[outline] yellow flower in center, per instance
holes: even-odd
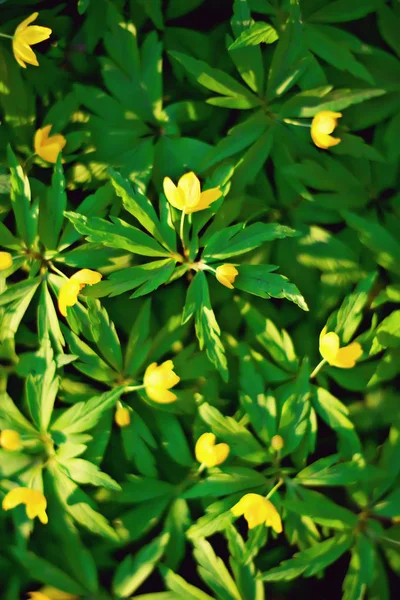
[[[344,347],[340,348],[340,343],[339,336],[333,332],[327,333],[327,326],[321,332],[319,342],[319,350],[323,358],[332,366],[343,368],[350,368],[354,367],[358,358],[362,355],[363,351],[361,346],[358,342],[354,342]]]
[[[276,533],[282,533],[282,524],[280,516],[274,505],[269,500],[258,494],[250,493],[243,496],[239,502],[230,509],[233,515],[237,517],[243,515],[247,521],[249,529],[252,529],[261,524],[265,523],[266,526],[271,526]]]
[[[216,270],[216,277],[219,282],[226,287],[230,289],[234,289],[233,282],[234,284],[235,279],[239,272],[234,265],[230,264],[223,264],[225,265],[218,266]]]
[[[35,12],[19,24],[14,33],[12,42],[14,57],[21,67],[26,68],[26,63],[35,66],[39,66],[36,56],[31,47],[31,46],[41,42],[49,38],[52,32],[51,28],[39,26],[28,26],[37,18],[39,13]]]
[[[176,208],[188,214],[209,208],[210,205],[221,197],[222,193],[219,187],[214,188],[201,192],[200,181],[192,171],[183,175],[179,180],[177,187],[170,178],[165,177],[163,183],[163,187],[165,195],[169,203]]]
[[[48,524],[48,517],[46,513],[47,501],[44,495],[41,491],[22,487],[18,487],[7,493],[3,500],[2,505],[3,510],[7,511],[21,504],[26,504],[26,511],[28,518],[33,519],[37,516],[43,524]]]
[[[0,434],[0,446],[8,451],[16,451],[21,450],[22,446],[20,434],[16,431],[12,430],[3,430]]]
[[[158,403],[169,403],[174,402],[177,398],[176,394],[168,391],[173,387],[179,383],[180,379],[173,371],[174,365],[171,359],[166,361],[158,366],[156,362],[149,365],[146,370],[144,376],[143,383],[146,389],[146,392],[150,399]]]
[[[330,135],[334,130],[336,128],[338,119],[342,117],[342,113],[329,111],[321,111],[314,116],[311,126],[311,136],[313,141],[316,146],[322,149],[327,149],[330,147],[335,146],[341,142],[341,138],[336,138]]]
[[[43,593],[39,591],[34,591],[36,592],[28,592],[29,599],[32,600],[52,600],[48,595]]]
[[[120,427],[125,427],[129,425],[131,420],[130,419],[130,410],[125,407],[121,407],[116,410],[115,415],[115,423]]]
[[[224,462],[228,456],[230,451],[230,448],[228,444],[224,443],[215,444],[216,436],[212,433],[204,433],[199,438],[195,447],[195,452],[196,460],[210,468],[220,464]]]
[[[0,252],[0,271],[5,270],[12,266],[13,262],[13,260],[12,256],[9,252],[1,251]]]
[[[77,302],[80,291],[87,285],[93,285],[97,283],[102,279],[102,275],[98,272],[87,269],[81,269],[73,275],[61,286],[58,297],[58,305],[60,313],[64,316],[67,316],[67,307],[73,307]]]
[[[37,130],[34,137],[34,145],[35,153],[44,160],[51,163],[56,163],[59,153],[62,151],[66,144],[66,140],[64,136],[60,134],[56,134],[52,136],[49,135],[53,125],[48,125]]]

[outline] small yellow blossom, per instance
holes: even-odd
[[[234,284],[235,279],[238,274],[238,271],[233,264],[224,264],[224,265],[218,266],[216,270],[216,277],[219,283],[230,289],[234,289],[233,282]]]
[[[31,46],[41,42],[49,38],[52,32],[51,28],[40,26],[30,26],[30,24],[37,19],[39,13],[35,12],[19,24],[14,33],[12,42],[14,57],[21,67],[26,68],[26,63],[35,66],[39,66],[36,56],[31,47]]]
[[[23,487],[19,487],[13,489],[7,493],[3,500],[2,505],[3,510],[7,511],[21,504],[26,504],[26,511],[28,518],[33,519],[37,516],[43,524],[48,524],[48,517],[46,513],[47,501],[44,495],[41,491]]]
[[[124,407],[121,407],[116,410],[115,415],[115,423],[120,427],[125,427],[129,425],[131,421],[130,416],[130,412],[128,408]]]
[[[36,592],[28,592],[28,598],[31,600],[53,600],[48,595],[43,593],[39,591],[34,591]]]
[[[62,151],[66,144],[66,140],[64,136],[60,134],[57,134],[50,136],[50,132],[52,128],[52,125],[48,125],[37,130],[34,137],[34,149],[36,154],[46,161],[52,163],[56,163],[59,153]]]
[[[22,446],[20,434],[16,431],[12,430],[3,430],[0,434],[0,446],[8,451],[16,451],[21,450]]]
[[[278,451],[282,450],[284,446],[284,442],[283,438],[279,435],[276,435],[272,437],[271,442],[271,446],[274,451]]]
[[[340,343],[339,336],[333,332],[327,333],[327,327],[325,327],[321,332],[319,342],[319,350],[323,358],[332,366],[343,368],[351,368],[355,366],[356,362],[361,356],[363,352],[361,345],[357,342],[353,342],[347,346],[340,348]]]
[[[177,398],[176,394],[168,391],[173,387],[179,383],[180,379],[173,371],[174,365],[172,360],[168,360],[158,366],[156,362],[153,363],[148,366],[145,372],[143,381],[148,397],[158,403],[169,403],[174,402]]]
[[[13,260],[12,256],[9,252],[1,251],[0,252],[0,271],[5,270],[12,266],[13,262]]]
[[[228,456],[230,451],[230,448],[228,444],[224,443],[215,444],[216,436],[212,433],[204,433],[199,438],[195,446],[195,452],[196,460],[210,468],[218,465],[224,462]]]
[[[330,135],[334,130],[336,128],[338,119],[342,117],[342,113],[329,111],[321,111],[314,116],[311,126],[311,136],[314,143],[318,148],[327,149],[340,143],[342,139],[333,137]]]
[[[249,529],[252,529],[261,524],[265,523],[266,526],[271,526],[276,533],[282,533],[282,524],[280,516],[274,505],[269,500],[258,494],[250,493],[243,496],[239,502],[230,509],[233,515],[237,517],[243,515],[248,523]]]
[[[179,210],[183,211],[188,214],[209,208],[210,205],[221,197],[222,193],[219,187],[217,187],[201,192],[200,181],[192,171],[183,175],[179,180],[177,187],[170,178],[165,177],[163,183],[164,192],[167,199],[170,204]]]
[[[87,269],[81,269],[73,275],[61,286],[58,297],[58,307],[60,312],[63,316],[67,316],[67,307],[73,307],[77,302],[80,291],[87,285],[93,285],[97,283],[102,279],[102,275],[98,272]]]

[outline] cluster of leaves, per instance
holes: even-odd
[[[396,190],[399,178],[400,10],[395,0],[223,0],[220,15],[213,0],[83,0],[56,5],[45,1],[34,3],[42,22],[54,32],[36,67],[22,71],[13,58],[8,38],[0,38],[0,251],[13,255],[13,265],[0,272],[0,429],[19,432],[24,448],[14,453],[0,448],[0,496],[17,485],[44,490],[48,505],[49,525],[34,524],[21,507],[1,515],[0,587],[3,600],[16,600],[44,584],[82,599],[205,600],[264,600],[269,592],[286,599],[321,588],[320,580],[334,570],[340,573],[331,596],[346,600],[389,599],[393,578],[400,573],[400,423],[398,415],[400,360],[400,198]],[[183,219],[162,194],[163,177],[176,179],[191,169],[201,177],[205,189],[219,186],[223,196],[209,207]],[[283,533],[277,536],[263,525],[247,532],[229,510],[247,492],[266,495],[276,486],[272,499],[282,517]],[[136,387],[149,363],[172,359],[181,381],[175,403],[159,405]],[[356,339],[364,353],[351,370],[325,366],[316,373],[319,334],[324,326],[338,334],[343,346]],[[84,290],[64,320],[56,305],[63,279],[82,267],[102,272],[102,282]],[[325,152],[313,146],[309,129],[313,116],[325,110],[342,112],[338,145]],[[204,431],[231,446],[227,462],[203,472],[194,458],[194,444]],[[31,154],[34,131],[48,124],[68,141],[54,166]],[[9,35],[33,9],[31,0],[2,1],[2,32]],[[238,267],[233,291],[215,281],[215,268],[227,262]],[[117,405],[130,408],[130,424],[120,429],[112,422]],[[277,435],[284,441],[279,452],[270,441]]]

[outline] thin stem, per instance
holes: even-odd
[[[266,498],[267,500],[283,485],[284,481],[282,478],[280,478],[276,485],[273,487],[267,495]]]
[[[182,243],[182,244],[184,251],[186,251],[184,239],[184,224],[186,212],[185,214],[185,207],[182,211],[182,214],[180,224],[180,236]]]
[[[204,463],[201,463],[196,473],[198,475],[199,475],[205,470],[206,466]]]
[[[1,33],[0,32],[0,37],[11,39],[13,39],[13,36],[7,34]]]
[[[292,119],[284,118],[286,119],[283,119],[285,123],[294,125],[302,127],[311,128],[311,125],[308,123],[303,123],[303,122]]]
[[[327,362],[326,359],[323,359],[316,367],[313,371],[310,376],[310,380],[311,379],[315,378],[318,373],[320,370],[324,365]]]
[[[125,388],[125,392],[131,392],[139,390],[145,388],[145,386],[143,383],[142,385],[134,386],[128,386]]]
[[[62,277],[66,279],[68,279],[68,277],[57,268],[53,263],[49,261],[48,263],[51,269],[56,273]]]

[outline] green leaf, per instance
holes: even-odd
[[[244,291],[261,297],[267,299],[271,297],[276,298],[284,298],[293,302],[305,311],[309,310],[304,298],[294,284],[290,283],[288,279],[281,275],[269,272],[277,267],[269,265],[241,265],[239,268],[239,274],[236,278],[234,283],[235,287]]]
[[[174,600],[214,600],[211,596],[185,581],[182,577],[174,573],[170,569],[165,569],[163,573],[166,586],[172,591],[174,592]]]
[[[51,419],[59,385],[59,381],[56,375],[56,365],[53,358],[53,352],[50,345],[50,341],[47,337],[36,355],[43,359],[42,367],[37,374],[30,374],[26,381],[26,398],[30,413],[34,422],[42,434],[46,432]]]
[[[198,483],[182,494],[181,497],[187,499],[209,497],[213,498],[228,495],[245,490],[258,492],[257,488],[261,488],[260,491],[266,486],[267,481],[262,474],[252,469],[244,467],[220,467],[219,471],[209,475]]]
[[[98,467],[89,461],[77,458],[70,458],[66,460],[62,460],[60,464],[65,471],[69,478],[78,483],[102,487],[113,490],[119,490],[121,489],[120,485],[107,474],[100,471]]]
[[[152,573],[157,563],[161,558],[169,539],[169,534],[165,533],[159,537],[156,538],[149,544],[143,547],[135,556],[129,555],[120,563],[115,573],[112,584],[112,588],[115,595],[119,598],[125,598],[133,594]]]
[[[357,231],[360,239],[363,244],[373,252],[377,261],[382,267],[399,275],[400,273],[400,245],[388,230],[378,223],[367,220],[357,214],[347,211],[343,211],[343,215],[348,225]]]
[[[122,372],[123,364],[122,352],[118,336],[114,324],[110,319],[107,312],[97,300],[88,298],[88,316],[94,341],[109,364],[117,371]]]
[[[160,431],[161,437],[160,441],[161,445],[174,461],[185,467],[190,467],[194,461],[186,438],[182,427],[177,417],[173,414],[159,411],[155,411],[154,414],[155,423]]]
[[[55,250],[58,246],[58,240],[64,221],[64,212],[67,206],[66,183],[63,171],[61,153],[60,153],[55,164],[51,187],[46,190],[47,193],[40,194],[39,207],[39,234],[41,241],[48,250]]]
[[[207,243],[203,255],[204,260],[211,259],[216,260],[225,259],[230,257],[248,252],[258,247],[265,242],[277,239],[282,239],[288,236],[292,237],[298,235],[297,232],[289,227],[271,223],[259,223],[250,224],[247,228],[243,222],[226,228],[213,234]]]
[[[337,455],[318,460],[298,473],[295,481],[306,486],[329,486],[358,484],[362,481],[378,481],[384,477],[384,473],[377,468],[370,465],[366,465],[363,460],[333,464],[332,461],[336,462],[338,458]]]
[[[199,574],[205,582],[221,600],[241,600],[241,596],[235,583],[224,563],[215,553],[210,543],[205,540],[197,540],[195,543],[194,555],[199,565],[198,570]]]
[[[226,97],[235,99],[240,101],[240,108],[245,109],[249,109],[258,106],[259,102],[258,98],[235,80],[231,76],[220,70],[210,67],[204,62],[178,52],[170,52],[169,54],[181,64],[196,80],[200,84],[210,90],[218,93]]]
[[[11,185],[10,198],[16,222],[17,230],[20,236],[29,248],[32,244],[37,230],[37,213],[31,204],[30,186],[27,176],[25,175],[21,166],[17,160],[10,146],[8,146],[7,151],[8,162],[11,173],[11,177],[10,181]]]
[[[154,454],[157,444],[152,433],[142,418],[138,415],[136,411],[130,411],[130,424],[121,430],[124,449],[128,459],[133,461],[138,471],[145,476],[157,478],[158,473]]]
[[[3,306],[9,303],[17,300],[26,298],[28,296],[32,297],[42,280],[42,276],[39,276],[34,278],[25,280],[15,284],[7,290],[2,292],[0,296],[0,306]]]
[[[0,394],[0,429],[10,429],[15,430],[23,434],[37,435],[37,431],[15,404],[11,398],[5,391]]]
[[[381,96],[387,92],[383,89],[337,89],[332,91],[332,86],[307,90],[297,94],[284,102],[279,113],[285,117],[298,117],[307,118],[315,116],[319,112],[323,110],[339,111],[373,98]]]
[[[352,537],[347,535],[340,535],[326,540],[311,547],[301,552],[296,553],[293,558],[282,562],[280,566],[272,569],[261,576],[264,581],[291,581],[299,576],[310,577],[319,573],[328,566],[334,562],[351,547]]]
[[[240,36],[228,47],[229,51],[250,46],[255,46],[264,43],[269,44],[273,43],[279,38],[275,28],[268,24],[263,22],[257,22],[252,24],[249,28],[242,32]]]
[[[151,203],[142,192],[138,189],[134,191],[129,181],[110,168],[111,182],[118,196],[121,198],[124,208],[137,219],[144,228],[161,244],[167,247],[172,251],[176,251],[176,242],[175,235],[171,237],[171,229],[164,223],[160,221]]]
[[[11,551],[15,557],[28,572],[34,580],[38,580],[45,584],[70,594],[74,594],[81,595],[86,593],[86,589],[65,573],[58,567],[30,551],[14,547]]]
[[[354,513],[334,503],[327,497],[317,492],[296,486],[295,491],[296,499],[289,500],[285,499],[285,506],[287,509],[305,517],[311,517],[317,523],[325,527],[341,530],[348,528],[352,530],[357,526],[358,518]]]
[[[66,212],[65,216],[72,222],[79,233],[86,236],[86,239],[91,242],[104,244],[106,246],[119,249],[126,250],[135,254],[152,257],[169,256],[170,254],[167,250],[162,248],[153,238],[138,229],[115,217],[111,217],[113,222],[106,221],[97,217],[86,217],[77,213],[70,212]]]
[[[59,432],[63,435],[69,435],[83,432],[92,429],[98,422],[105,410],[112,408],[117,400],[124,391],[124,387],[120,386],[99,396],[96,396],[86,402],[79,402],[63,412],[53,423],[51,428],[54,433]]]
[[[385,4],[381,4],[378,13],[378,27],[381,35],[398,56],[400,56],[400,41],[397,32],[399,31],[400,23],[400,16]]]
[[[370,13],[375,11],[381,3],[380,0],[355,0],[350,4],[345,0],[336,0],[318,9],[309,16],[308,20],[312,22],[322,22],[335,23],[346,22],[363,18]]]
[[[140,310],[130,332],[128,342],[126,346],[124,364],[124,372],[129,376],[134,377],[140,367],[145,361],[147,352],[146,351],[149,347],[149,340],[151,312],[151,300],[146,300]]]
[[[364,597],[367,589],[373,580],[375,569],[375,551],[374,546],[370,540],[364,534],[359,534],[356,539],[356,544],[352,551],[349,569],[343,582],[343,600],[358,600]]]
[[[266,318],[248,302],[244,302],[241,298],[235,298],[241,314],[249,328],[261,345],[282,368],[290,373],[296,373],[298,366],[298,360],[294,352],[293,344],[289,336],[285,330],[280,331],[271,320]]]
[[[259,464],[267,458],[267,454],[261,445],[245,426],[239,423],[231,417],[225,416],[216,408],[204,402],[199,408],[199,413],[201,417],[218,439],[227,443],[230,447],[231,453],[247,461],[255,464]]]
[[[186,324],[195,312],[195,328],[201,351],[204,347],[208,357],[218,370],[226,382],[229,376],[224,348],[220,339],[220,329],[211,306],[207,281],[204,272],[199,271],[193,279],[188,289],[184,312],[182,318],[182,324]]]

